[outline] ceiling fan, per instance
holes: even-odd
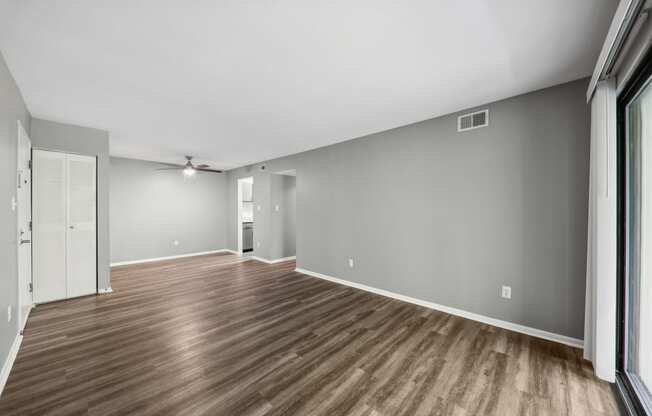
[[[182,165],[177,165],[167,164],[173,166],[168,168],[160,168],[156,170],[182,170],[185,176],[193,176],[197,171],[204,172],[222,173],[224,171],[212,169],[209,169],[210,166],[206,164],[194,165],[192,162],[193,156],[185,156],[186,160],[186,163]]]

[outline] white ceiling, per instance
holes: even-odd
[[[338,142],[583,77],[590,74],[618,1],[614,0],[413,0],[409,1],[383,0],[192,0],[0,0],[0,47],[33,116],[110,130],[112,155],[163,161],[181,161],[184,154],[196,155],[198,161],[212,161],[217,168],[231,168]]]

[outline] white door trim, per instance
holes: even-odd
[[[237,230],[237,247],[236,247],[238,254],[243,254],[243,224],[242,217],[243,203],[242,204],[243,197],[243,193],[242,184],[248,181],[253,181],[253,176],[247,176],[249,177],[237,178],[237,197],[236,195],[237,212],[236,224]]]
[[[31,160],[31,141],[21,121],[17,120],[17,185],[17,192],[16,196],[17,202],[17,272],[18,279],[17,290],[18,291],[16,315],[19,329],[21,332],[26,323],[29,312],[33,304],[33,295],[29,290],[29,286],[32,282],[32,252],[31,243],[25,243],[30,245],[29,265],[28,270],[23,270],[23,266],[21,256],[21,249],[23,237],[22,231],[27,232],[24,239],[32,239],[31,230],[22,230],[21,225],[23,225],[22,216],[27,214],[27,221],[31,220],[31,200],[32,196],[31,191],[32,187],[31,180],[31,170],[28,166],[26,173],[23,164],[25,155],[21,152],[24,150],[24,145],[27,145],[28,160]],[[29,192],[27,196],[30,202],[22,206],[20,192],[25,192],[23,188],[23,179],[25,175],[29,175]]]

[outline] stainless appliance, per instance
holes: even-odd
[[[253,230],[254,222],[243,222],[242,239],[243,237],[243,252],[249,252],[253,251]]]

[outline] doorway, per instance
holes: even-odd
[[[271,213],[270,218],[269,257],[271,261],[280,261],[296,259],[296,196],[297,174],[295,169],[271,173],[270,184]]]
[[[238,240],[238,245],[237,250],[240,255],[245,256],[252,255],[254,250],[253,238],[254,228],[254,189],[253,191],[254,181],[252,177],[238,179],[237,202],[237,223],[236,221]]]
[[[18,134],[17,141],[17,210],[18,236],[17,240],[18,248],[18,303],[19,301],[17,315],[20,330],[24,329],[33,302],[32,295],[32,236],[31,189],[31,141],[21,122],[17,121]]]

